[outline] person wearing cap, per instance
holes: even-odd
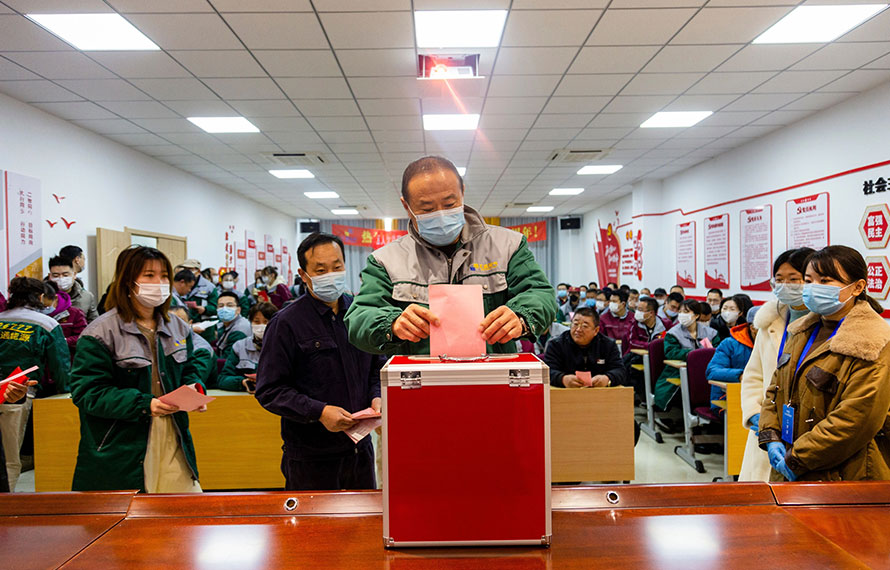
[[[729,330],[730,336],[718,346],[707,368],[706,375],[707,379],[722,382],[739,382],[753,350],[754,342],[758,330],[753,326],[754,318],[758,308],[753,306],[747,312],[746,321],[733,327]],[[726,393],[724,389],[718,386],[712,385],[710,401],[726,400]],[[722,413],[723,409],[712,403],[711,407],[712,411],[718,414]]]
[[[562,322],[571,322],[573,315],[578,308],[585,305],[586,300],[582,301],[580,297],[580,289],[577,287],[569,287],[568,292],[568,299],[566,303],[562,304],[559,308],[559,313],[556,317]]]
[[[196,281],[194,285],[188,293],[181,298],[189,308],[194,317],[193,320],[200,321],[211,320],[216,317],[218,300],[219,293],[214,284],[209,281],[201,275],[201,264],[198,260],[191,258],[182,262],[176,269],[183,268],[191,270],[196,277]]]
[[[483,287],[484,317],[477,327],[491,352],[516,353],[516,339],[525,338],[533,340],[553,322],[557,309],[555,291],[531,253],[524,235],[509,229],[488,225],[479,213],[465,204],[463,180],[452,162],[442,157],[428,156],[410,163],[402,176],[401,201],[410,218],[408,234],[373,252],[363,272],[361,289],[345,316],[350,342],[362,350],[373,353],[430,354],[429,337],[431,328],[441,325],[440,317],[429,310],[429,284],[477,284]]]

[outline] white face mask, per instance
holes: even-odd
[[[170,295],[170,283],[136,283],[135,298],[142,304],[147,307],[154,308],[163,304]]]
[[[74,281],[74,276],[63,276],[56,278],[52,279],[58,286],[62,290],[67,292],[72,288]]]
[[[731,325],[735,323],[739,315],[739,311],[727,310],[723,310],[721,313],[722,318],[726,323]]]
[[[228,280],[222,282],[222,288],[226,290],[233,290],[235,287],[235,282],[233,281],[228,281]]]
[[[643,322],[646,320],[646,316],[645,312],[638,310],[634,313],[635,320],[639,322]]]
[[[695,315],[692,313],[680,313],[678,316],[678,321],[682,326],[686,327],[690,325],[695,319]]]
[[[663,306],[665,303],[665,298],[656,299],[659,306]]]
[[[717,314],[716,313],[720,312],[720,303],[716,303],[714,304],[710,304],[710,307],[713,313]]]
[[[596,306],[597,310],[601,310],[600,311],[604,309],[606,305],[605,301],[597,300],[596,302]]]
[[[266,329],[267,324],[253,324],[251,326],[254,338],[258,340],[262,340]]]
[[[617,302],[611,302],[609,306],[610,312],[615,315],[619,314],[619,310],[620,304]]]

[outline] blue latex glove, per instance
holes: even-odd
[[[783,457],[775,467],[774,465],[775,470],[783,476],[789,481],[793,482],[797,479],[796,475],[788,468]]]
[[[767,447],[767,451],[770,464],[774,469],[778,470],[777,467],[780,461],[784,464],[785,451],[786,451],[784,443],[779,442],[770,442]]]
[[[747,427],[757,435],[759,434],[759,425],[760,415],[759,413],[752,416],[749,421],[750,425],[751,426]]]

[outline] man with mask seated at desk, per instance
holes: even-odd
[[[579,388],[589,385],[575,373],[579,371],[591,372],[591,387],[603,387],[623,384],[626,376],[619,349],[614,341],[599,333],[599,316],[595,310],[589,307],[582,307],[577,310],[572,321],[571,329],[552,339],[547,345],[543,360],[550,367],[550,382],[554,387]]]

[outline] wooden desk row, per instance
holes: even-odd
[[[890,483],[775,484],[755,483],[570,487],[553,488],[553,539],[551,548],[505,548],[384,550],[382,543],[381,492],[204,494],[183,496],[135,495],[125,493],[0,495],[0,539],[5,567],[20,569],[37,568],[158,567],[181,568],[371,568],[406,569],[487,567],[529,569],[610,567],[629,568],[749,567],[753,561],[783,568],[848,568],[887,567],[890,562]]]

